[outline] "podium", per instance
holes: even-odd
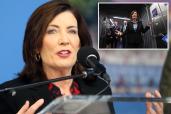
[[[81,96],[77,95],[79,96],[65,96],[59,97],[54,100],[42,110],[37,114],[115,114],[113,102],[145,102],[156,102],[171,103],[171,97],[154,98],[136,97],[121,97],[105,96],[85,96]]]
[[[57,98],[54,100],[42,110],[37,114],[114,114],[113,102],[112,104],[111,100],[112,96],[63,96],[58,98]]]

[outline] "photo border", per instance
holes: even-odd
[[[170,31],[169,24],[169,2],[98,2],[98,48],[96,49],[101,50],[114,50],[112,51],[117,50],[166,50],[164,51],[169,50],[170,44],[170,39],[169,35],[170,37],[169,29]],[[105,48],[99,48],[99,38],[100,40],[99,35],[99,4],[148,4],[148,3],[152,4],[153,3],[166,3],[167,5],[167,31],[168,43],[167,48],[162,49],[164,48],[107,48],[109,49]]]

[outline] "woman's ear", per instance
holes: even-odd
[[[34,55],[33,53],[35,61],[38,62],[39,62],[41,58],[40,53],[41,52],[37,49],[34,50]]]

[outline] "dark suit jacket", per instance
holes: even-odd
[[[140,47],[141,48],[142,43],[143,45],[142,33],[145,33],[149,28],[149,26],[146,26],[144,29],[142,22],[141,21],[138,21],[137,25],[138,24],[136,32],[133,28],[133,22],[129,22],[127,23],[127,27],[125,33],[127,36],[127,44],[128,48],[135,47],[135,48],[139,48]]]
[[[43,86],[38,86],[31,88],[24,89],[18,90],[16,91],[16,95],[14,96],[12,96],[11,92],[1,93],[0,94],[0,113],[3,114],[14,114],[18,112],[21,107],[25,104],[26,100],[29,100],[30,104],[30,106],[35,103],[38,99],[43,98],[45,102],[44,103],[43,105],[37,112],[39,111],[47,105],[53,100],[50,96],[51,96],[49,91],[48,90],[48,85],[41,85]],[[107,84],[103,81],[98,78],[92,82],[90,82],[86,81],[81,78],[76,79],[77,83],[78,82],[81,93],[81,94],[86,95],[94,95],[100,91],[101,90],[105,88]],[[19,86],[23,85],[28,84],[28,83],[18,78],[11,81],[9,81],[1,85],[0,84],[0,89],[11,87]],[[106,95],[111,95],[112,93],[110,88],[108,88],[101,94]],[[113,111],[114,113],[114,109],[112,109]],[[113,108],[113,105],[112,106]]]

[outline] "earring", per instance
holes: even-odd
[[[37,55],[36,53],[34,57],[37,62],[39,62],[41,58],[40,55],[40,53],[37,53]]]

